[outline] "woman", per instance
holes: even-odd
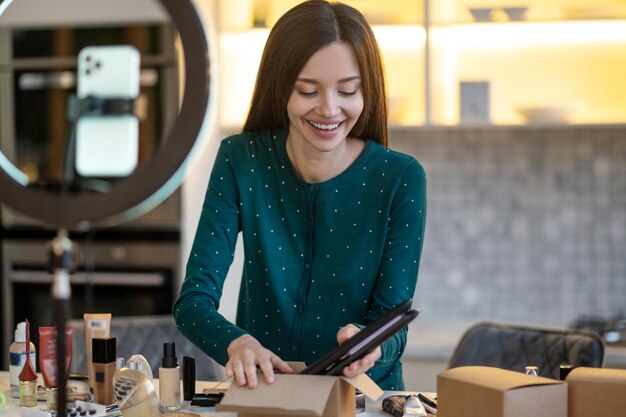
[[[401,302],[413,296],[421,252],[425,218],[425,172],[415,158],[387,149],[387,115],[383,69],[379,50],[370,27],[358,11],[344,4],[313,0],[294,7],[278,20],[271,32],[264,51],[244,132],[223,140],[215,162],[181,292],[173,310],[180,331],[213,358],[224,365],[227,376],[234,376],[236,383],[256,387],[258,367],[267,383],[274,382],[274,372],[293,372],[285,360],[311,363]],[[343,371],[347,377],[366,372],[384,389],[403,389],[401,358],[406,342],[406,328]],[[245,256],[236,326],[217,313],[223,283],[231,263],[238,231],[242,232]]]

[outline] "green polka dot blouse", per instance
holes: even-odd
[[[424,169],[413,157],[392,150],[372,141],[367,141],[363,151],[350,167],[336,177],[321,183],[306,183],[297,177],[286,153],[286,129],[233,135],[222,141],[210,179],[180,294],[174,305],[174,314],[179,330],[196,345],[221,364],[227,361],[226,349],[233,339],[249,333],[284,360],[311,363],[337,345],[336,334],[340,327],[352,322],[362,327],[404,300],[413,297],[417,279],[425,226],[426,180]],[[382,344],[382,357],[368,373],[383,389],[403,389],[401,358],[406,342],[406,328]],[[231,323],[218,313],[224,280],[233,259],[235,244],[240,231],[242,235],[245,256],[236,323]]]

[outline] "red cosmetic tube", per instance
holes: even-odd
[[[57,388],[56,352],[56,327],[39,327],[39,358],[40,368],[46,388]],[[65,327],[65,358],[66,372],[69,371],[72,357],[72,327]]]

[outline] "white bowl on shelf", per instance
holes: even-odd
[[[563,16],[567,19],[579,20],[580,19],[608,19],[624,17],[626,11],[626,7],[622,6],[602,5],[592,5],[590,6],[570,7],[563,9]]]
[[[573,102],[571,103],[557,104],[551,105],[525,106],[516,108],[516,111],[523,116],[528,124],[546,124],[550,123],[563,124],[569,123],[571,115],[584,107],[583,103]]]

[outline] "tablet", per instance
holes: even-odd
[[[419,310],[411,309],[412,299],[408,299],[373,322],[369,324],[351,338],[338,346],[330,352],[319,359],[300,372],[302,374],[341,375],[344,367],[361,358],[374,349],[417,317]]]

